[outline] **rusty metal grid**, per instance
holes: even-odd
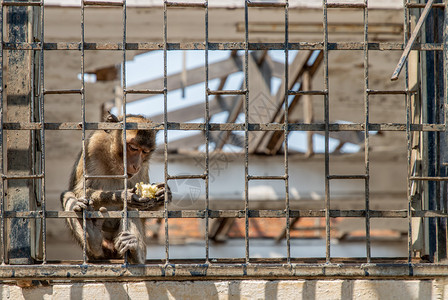
[[[404,62],[405,89],[401,90],[371,90],[369,86],[369,50],[404,51],[410,37],[409,18],[409,9],[424,8],[426,4],[417,4],[404,0],[404,43],[368,43],[368,0],[358,3],[329,3],[323,0],[323,41],[315,43],[299,42],[290,42],[288,38],[288,1],[271,3],[245,0],[245,41],[233,43],[210,43],[208,35],[208,1],[201,3],[189,3],[164,1],[163,13],[163,43],[126,43],[126,0],[116,2],[81,0],[81,42],[62,43],[46,43],[44,37],[44,0],[40,2],[2,2],[0,14],[1,37],[0,62],[1,66],[0,81],[3,88],[3,50],[32,50],[40,52],[39,69],[39,122],[13,123],[3,121],[3,93],[0,93],[0,152],[5,158],[3,137],[6,130],[39,130],[42,147],[41,158],[43,168],[39,174],[25,175],[10,175],[5,173],[3,158],[0,169],[2,179],[0,211],[1,217],[0,229],[1,253],[0,279],[15,278],[53,278],[64,279],[117,278],[177,278],[270,277],[416,277],[447,276],[448,264],[420,263],[412,258],[412,218],[448,217],[448,213],[441,210],[412,210],[411,205],[411,186],[414,181],[448,181],[445,176],[414,176],[411,171],[412,132],[445,132],[448,128],[448,110],[445,110],[445,121],[440,124],[412,124],[410,96],[417,92],[409,90],[407,62]],[[138,129],[158,129],[164,131],[165,182],[182,178],[189,179],[196,178],[205,180],[205,207],[201,210],[169,210],[166,202],[162,211],[128,211],[125,201],[123,211],[109,212],[107,218],[121,218],[126,229],[128,218],[163,218],[165,222],[165,260],[141,266],[129,265],[125,256],[124,262],[88,263],[85,242],[83,249],[83,261],[66,264],[56,264],[47,261],[46,228],[46,218],[82,218],[84,229],[88,218],[105,218],[101,212],[84,211],[82,213],[45,210],[45,130],[80,130],[82,134],[82,149],[85,154],[86,130],[103,129]],[[289,188],[288,151],[284,151],[284,176],[252,176],[249,169],[249,131],[278,131],[284,133],[284,149],[288,149],[288,134],[293,131],[325,131],[325,210],[291,210],[289,200]],[[292,91],[285,84],[284,117],[283,123],[249,123],[249,89],[248,62],[250,50],[285,50],[285,82],[288,82],[288,50],[323,50],[323,67],[324,89],[319,91]],[[123,56],[122,81],[123,92],[122,111],[126,116],[126,94],[164,94],[164,122],[150,125],[125,122],[114,124],[102,122],[88,123],[85,118],[85,106],[84,53],[90,50],[121,51]],[[406,132],[407,142],[408,180],[408,210],[370,210],[369,193],[370,167],[369,150],[369,133],[373,130]],[[245,179],[245,210],[211,210],[209,198],[209,155],[210,131],[244,131]],[[167,53],[171,50],[205,50],[205,107],[203,123],[184,123],[168,122],[167,111]],[[338,124],[330,122],[328,59],[329,51],[352,50],[364,51],[364,122],[356,124]],[[5,221],[10,218],[43,219],[43,259],[41,264],[27,265],[11,265],[7,263],[5,243]],[[168,173],[168,130],[202,130],[205,136],[205,174],[174,176]],[[393,263],[371,257],[370,222],[372,218],[397,218],[408,219],[408,258],[398,259]],[[169,233],[168,226],[170,218],[201,218],[205,220],[205,261],[187,261],[171,260],[169,256]],[[263,261],[250,257],[249,219],[254,217],[273,218],[285,218],[287,249],[286,258]],[[290,245],[290,217],[324,217],[326,221],[326,256],[317,262],[297,259],[291,256]],[[330,255],[330,219],[336,217],[360,217],[365,219],[366,243],[366,253],[365,258],[347,263]],[[126,85],[126,50],[163,50],[164,64],[164,86],[162,90],[127,90]],[[342,175],[330,174],[329,138],[332,131],[360,131],[364,133],[365,158],[363,174]],[[216,260],[209,256],[209,218],[241,218],[245,219],[245,257],[241,259]],[[81,86],[79,90],[46,90],[44,82],[44,52],[54,50],[81,51]],[[210,50],[244,50],[244,85],[242,90],[226,91],[209,89],[209,68],[208,55]],[[123,43],[86,43],[84,39],[84,10],[91,6],[122,6]],[[39,6],[41,27],[40,41],[29,43],[5,43],[3,35],[3,11],[5,6]],[[167,43],[168,9],[176,7],[204,9],[204,21],[205,25],[204,42],[194,43]],[[252,7],[265,8],[276,7],[284,8],[285,24],[284,43],[250,43],[248,27],[249,12]],[[327,10],[335,8],[362,9],[364,23],[363,42],[328,42]],[[5,181],[13,179],[41,179],[42,205],[40,211],[5,211]],[[285,182],[285,210],[249,210],[249,180],[280,180]],[[47,123],[44,117],[44,97],[49,94],[79,94],[82,105],[82,122]],[[330,181],[347,179],[365,181],[365,210],[330,210]],[[369,123],[369,96],[375,94],[402,94],[406,103],[406,123]],[[244,95],[245,124],[230,123],[222,124],[210,123],[209,96],[218,94],[235,95]],[[288,123],[288,95],[306,95],[322,95],[324,100],[324,123]],[[445,65],[447,69],[448,54],[445,46],[448,38],[445,29],[444,44],[414,43],[409,49],[424,51],[443,51]],[[112,176],[95,176],[95,178],[122,178],[126,190],[128,178],[124,175]],[[432,4],[433,8],[444,9],[446,2]],[[126,175],[126,147],[124,147],[124,171]],[[87,176],[84,157],[84,181],[93,176]],[[448,83],[447,75],[445,79],[445,96],[447,91]],[[123,140],[125,145],[127,130],[123,130]],[[445,21],[448,14],[445,9]]]

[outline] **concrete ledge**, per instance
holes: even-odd
[[[20,282],[20,286],[14,283],[0,283],[0,294],[2,299],[90,299],[200,299],[407,299],[443,299],[448,297],[448,280],[443,279],[421,280],[338,280],[243,280],[221,281],[154,281],[132,282],[73,282],[59,283],[53,282],[47,285],[23,287],[26,282]]]

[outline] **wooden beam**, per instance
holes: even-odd
[[[249,58],[249,68],[248,72],[249,80],[249,108],[248,106],[249,114],[249,122],[260,123],[265,123],[270,121],[274,115],[275,111],[275,101],[271,94],[270,88],[271,72],[268,65],[260,62],[263,62],[263,57],[259,56],[264,54],[258,52],[252,52]],[[263,132],[249,132],[249,152],[252,153],[255,151],[256,147],[263,136]]]
[[[230,110],[227,118],[226,123],[234,123],[239,115],[243,108],[244,101],[243,100],[243,95],[234,95],[234,101]],[[257,62],[258,68],[266,61],[270,69],[271,67],[270,61],[271,63],[272,61],[269,56],[267,52],[268,51],[264,51],[262,55],[257,55],[256,53],[252,54]],[[231,133],[227,131],[225,132],[221,132],[215,148],[217,150],[223,148],[225,144]],[[243,81],[240,87],[240,89],[243,89]]]
[[[232,56],[225,60],[209,65],[209,80],[220,78],[242,70],[242,62],[239,56]],[[196,84],[204,82],[205,76],[205,66],[195,68],[188,71],[188,75],[186,83],[186,86],[190,86]],[[127,88],[135,90],[148,89],[153,89],[155,90],[163,88],[163,77],[161,77],[129,87]],[[177,73],[167,77],[168,92],[182,88],[182,72]],[[129,94],[126,98],[128,103],[146,98],[148,97],[148,95],[134,94]]]
[[[168,120],[174,122],[185,122],[197,119],[204,117],[205,103],[200,103],[168,112]],[[222,97],[221,102],[213,100],[209,102],[209,111],[211,115],[224,111],[234,103],[234,97]],[[164,114],[158,114],[150,117],[153,122],[163,122]]]
[[[195,149],[201,145],[205,144],[205,138],[202,132],[201,133],[178,139],[174,141],[168,143],[168,147],[169,151],[177,151],[177,149]],[[244,146],[244,142],[240,136],[231,133],[228,143],[229,143],[235,146],[242,147]],[[220,131],[210,132],[210,142],[218,143],[220,136]]]
[[[259,146],[257,151],[266,153],[267,154],[274,154],[278,152],[281,147],[284,137],[283,132],[266,132],[263,141]],[[311,66],[307,66],[306,68],[310,73],[312,78],[319,67],[323,59],[323,52],[321,51]],[[295,108],[298,104],[301,97],[300,95],[296,95],[288,108],[288,112],[291,113]],[[273,122],[284,123],[284,114],[277,114],[277,115]],[[297,120],[290,119],[289,122],[296,122]],[[300,90],[303,89],[301,85]]]
[[[310,95],[305,95],[304,98],[304,103],[303,108],[305,116],[305,123],[312,124],[314,119],[313,105],[312,100],[312,96]],[[303,75],[303,81],[302,79],[303,89],[306,91],[311,91],[312,89],[311,75],[309,71],[305,71]],[[313,134],[314,133],[310,131],[308,132],[307,133],[307,150],[306,154],[308,157],[314,154]]]
[[[291,90],[296,82],[297,82],[307,67],[307,63],[311,57],[313,53],[312,51],[299,51],[293,61],[289,67],[288,75],[289,79],[288,90]],[[275,101],[272,105],[274,106],[275,114],[272,115],[269,122],[277,122],[283,119],[281,112],[284,110],[283,105],[285,97],[285,83],[283,75],[283,80],[276,94]],[[274,135],[272,131],[263,133],[256,146],[253,152],[264,152],[268,144],[271,140]],[[281,132],[279,132],[275,134],[275,136],[284,134]]]

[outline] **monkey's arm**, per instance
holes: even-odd
[[[103,190],[87,189],[86,194],[86,198],[90,200],[89,204],[93,204],[94,207],[104,207],[112,205],[119,209],[123,209],[124,200],[126,200],[128,207],[131,208],[143,210],[151,210],[156,209],[162,206],[164,201],[164,197],[148,198],[144,197],[140,197],[135,193],[135,189],[108,191]]]

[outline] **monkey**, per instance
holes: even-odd
[[[153,199],[138,196],[135,192],[135,184],[139,182],[149,183],[149,160],[156,147],[155,136],[156,130],[126,130],[126,151],[128,184],[126,190],[122,179],[109,179],[85,178],[86,191],[84,195],[84,181],[83,177],[84,165],[83,152],[80,152],[73,168],[69,183],[69,189],[61,194],[61,203],[64,211],[98,210],[104,213],[113,210],[122,210],[124,199],[127,203],[128,210],[159,210],[164,206],[166,189],[168,197],[167,201],[171,202],[171,191],[165,183],[157,183],[158,189]],[[123,258],[125,253],[128,252],[128,262],[132,264],[144,264],[146,257],[146,246],[144,240],[144,219],[129,219],[127,231],[121,219],[103,218],[104,219],[87,219],[86,230],[86,253],[89,260]],[[87,175],[124,175],[123,152],[123,141],[122,130],[95,130],[87,140],[85,147],[85,167]],[[83,245],[84,238],[82,218],[67,218],[68,226],[79,244]],[[152,123],[149,119],[139,115],[126,115],[127,122],[146,123]],[[106,118],[106,122],[121,122],[123,119],[110,114]]]

